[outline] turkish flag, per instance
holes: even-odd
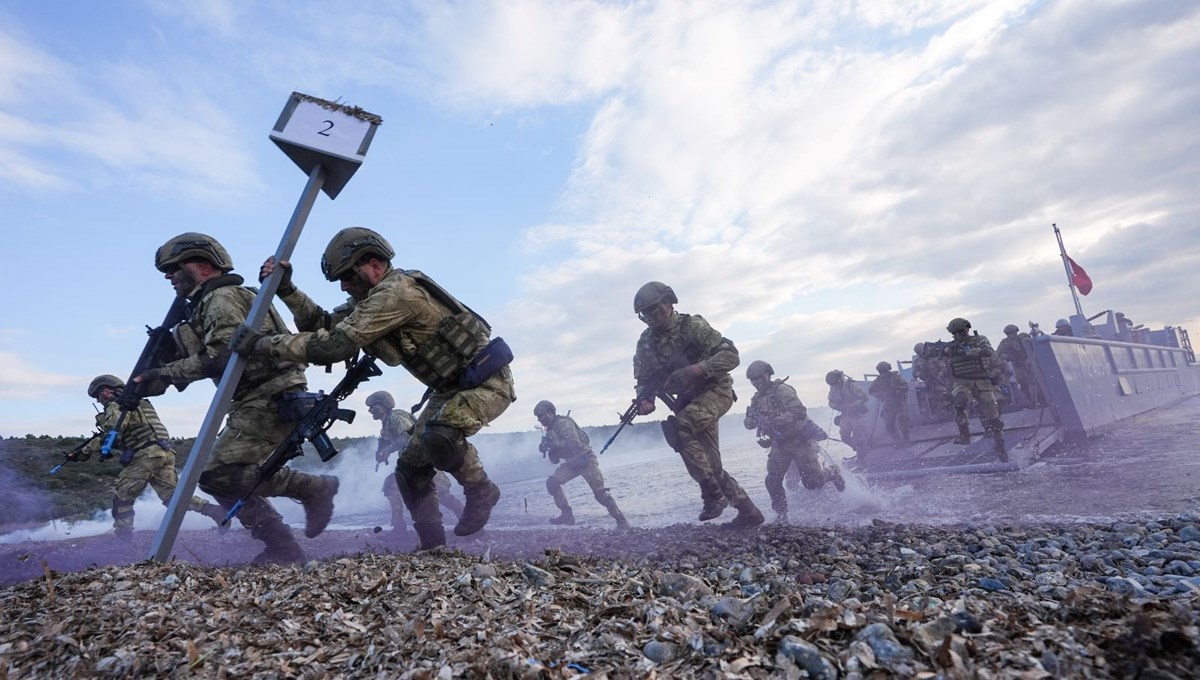
[[[1071,281],[1081,294],[1086,296],[1092,289],[1092,282],[1086,271],[1067,255],[1067,259],[1071,269]]]

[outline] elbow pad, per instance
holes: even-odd
[[[306,348],[306,360],[310,363],[327,365],[349,359],[354,355],[358,348],[346,335],[336,328],[325,337],[314,335],[310,340]]]

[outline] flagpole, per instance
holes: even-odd
[[[1065,249],[1059,228],[1054,224],[1052,224],[1056,237],[1060,251],[1060,255],[1063,263],[1069,287],[1077,314],[1079,317],[1083,318],[1083,313],[1079,298],[1077,294],[1073,279],[1073,273]]]

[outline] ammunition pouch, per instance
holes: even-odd
[[[493,339],[468,363],[459,380],[459,385],[464,389],[471,389],[483,384],[487,380],[513,361],[514,356],[510,348],[502,338],[498,337]]]
[[[465,368],[481,354],[483,339],[487,338],[489,331],[482,321],[472,313],[465,311],[445,317],[439,324],[433,336],[405,354],[406,363],[412,372],[427,384],[436,389],[444,389],[458,384],[465,376]]]
[[[137,452],[134,448],[126,448],[118,460],[119,464],[123,467],[126,467],[131,464]]]
[[[293,423],[301,420],[316,406],[317,400],[321,395],[314,393],[302,391],[279,393],[271,398],[282,421],[288,423]]]

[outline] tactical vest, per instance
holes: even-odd
[[[239,297],[249,310],[257,293],[257,288],[240,286],[244,279],[237,275],[225,275],[208,281],[197,295],[194,303],[188,305],[186,319],[176,326],[172,332],[176,343],[185,356],[207,356],[207,347],[204,340],[202,322],[206,308],[212,301],[212,294],[219,289],[235,286],[233,294]],[[245,369],[235,391],[234,398],[239,399],[271,381],[279,382],[280,390],[266,390],[272,393],[304,382],[303,374],[306,364],[277,360],[264,353],[255,353],[247,360]],[[291,333],[275,307],[271,305],[262,330],[267,335]],[[208,376],[215,382],[219,382],[224,365],[216,368],[221,372]],[[286,376],[290,373],[299,373],[299,381]]]
[[[419,343],[404,335],[401,328],[383,338],[398,351],[406,368],[426,385],[438,390],[455,386],[466,367],[488,343],[491,327],[484,319],[423,273],[416,270],[402,270],[403,274],[411,279],[435,300],[447,308],[450,313],[439,322],[434,332]]]
[[[557,416],[546,433],[549,449],[557,456],[565,460],[573,459],[579,456],[593,453],[588,436],[573,420],[565,416]],[[579,439],[573,436],[577,431]]]
[[[954,378],[969,380],[989,380],[991,376],[988,358],[981,356],[967,356],[957,353],[958,347],[965,345],[970,346],[972,338],[969,338],[965,341],[955,341],[951,347],[950,358],[951,371]]]
[[[705,358],[704,350],[694,336],[692,315],[679,313],[679,323],[677,329],[665,338],[655,337],[649,330],[645,331],[641,340],[638,354],[640,359],[643,373],[641,377],[643,381],[650,382],[656,377],[661,378],[680,368],[697,363]]]
[[[119,447],[139,451],[152,444],[169,439],[169,435],[153,407],[144,400],[125,419],[119,434],[120,440]],[[105,411],[97,416],[97,424],[106,429],[115,423],[120,413],[115,401],[105,407]]]

